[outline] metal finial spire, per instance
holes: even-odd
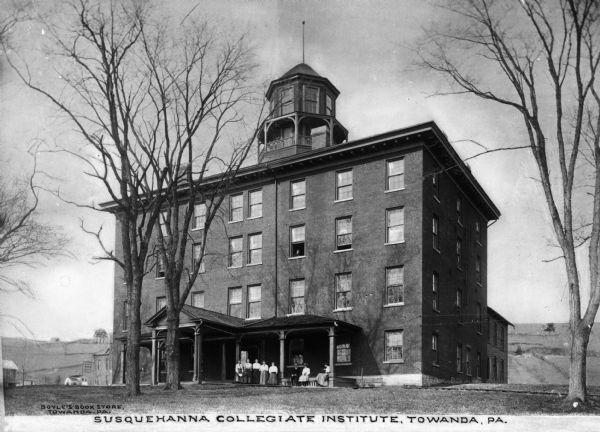
[[[305,61],[305,21],[302,21],[302,63],[306,62]]]

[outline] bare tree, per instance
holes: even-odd
[[[34,296],[28,281],[19,275],[23,273],[18,271],[19,277],[12,270],[21,266],[36,267],[44,261],[65,253],[67,239],[60,230],[39,221],[38,213],[39,193],[38,187],[34,183],[36,172],[35,167],[33,172],[25,182],[15,181],[9,182],[6,178],[0,177],[0,293],[19,292],[32,297]]]
[[[598,3],[593,0],[525,0],[518,2],[506,2],[487,0],[471,0],[463,2],[448,2],[445,9],[456,15],[458,24],[449,25],[447,31],[431,30],[428,41],[421,50],[421,65],[447,76],[458,89],[441,94],[470,94],[515,110],[522,119],[527,143],[538,169],[539,177],[568,280],[571,346],[568,402],[587,401],[586,386],[586,359],[589,337],[600,302],[599,258],[600,250],[600,97],[596,79],[600,57],[600,27]],[[587,244],[587,262],[578,261],[576,249]],[[589,280],[581,280],[579,269],[588,265],[590,272]],[[581,288],[590,293],[588,303],[582,309]]]
[[[105,254],[98,258],[112,260],[123,269],[127,293],[127,321],[126,379],[127,395],[140,394],[139,355],[141,331],[140,311],[143,278],[156,267],[155,253],[166,265],[165,285],[170,323],[169,341],[177,341],[178,316],[198,270],[189,271],[184,291],[179,295],[179,286],[184,269],[184,259],[190,223],[196,202],[208,202],[205,225],[205,233],[222,199],[224,189],[245,158],[249,147],[246,143],[230,148],[222,143],[225,128],[240,121],[240,105],[250,96],[245,81],[251,66],[243,38],[221,42],[204,24],[198,24],[190,12],[181,22],[174,22],[162,11],[152,9],[149,4],[133,0],[108,2],[77,0],[70,4],[70,12],[65,18],[43,23],[53,41],[51,54],[60,77],[60,85],[36,82],[29,70],[28,64],[5,46],[8,62],[28,87],[45,96],[71,121],[84,144],[75,149],[64,146],[57,149],[78,158],[87,168],[84,173],[101,184],[112,202],[99,209],[113,212],[117,218],[117,231],[122,253],[118,255],[104,244],[101,228],[93,231],[82,224],[82,228],[98,240]],[[199,187],[206,173],[216,174],[209,189]],[[76,205],[99,210],[94,204],[76,202],[62,198]],[[161,227],[168,227],[163,238],[157,227],[160,217]],[[178,213],[181,205],[186,208],[184,217]]]
[[[163,266],[167,314],[166,357],[167,372],[165,389],[180,389],[179,356],[179,325],[180,313],[193,287],[202,264],[210,226],[218,216],[226,194],[248,154],[257,133],[261,115],[246,130],[248,137],[223,149],[227,131],[231,126],[243,123],[244,117],[240,111],[246,103],[251,102],[254,93],[247,83],[254,66],[243,38],[221,42],[206,24],[189,19],[184,25],[183,38],[167,38],[165,33],[142,34],[147,60],[150,98],[165,127],[162,150],[162,168],[166,174],[166,181],[162,190],[165,200],[156,242],[158,256]],[[189,235],[192,228],[201,230],[194,235]]]

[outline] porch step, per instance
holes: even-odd
[[[350,377],[339,376],[335,376],[333,379],[334,387],[347,387],[352,388],[356,387],[358,381],[354,378]]]
[[[374,376],[372,377],[368,377],[358,378],[357,377],[356,382],[359,387],[366,387],[370,388],[375,387],[381,387],[383,384],[383,378],[380,376]]]

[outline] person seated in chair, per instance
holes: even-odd
[[[329,382],[329,377],[330,369],[329,365],[325,362],[323,371],[317,375],[317,381],[318,385],[323,386],[328,386]]]
[[[305,363],[301,374],[299,378],[299,384],[303,386],[307,386],[309,379],[310,373],[310,369],[307,363]]]

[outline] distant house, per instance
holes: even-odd
[[[109,346],[104,352],[93,354],[93,359],[92,368],[88,378],[89,385],[104,386],[111,385],[113,378],[112,373],[111,350]]]
[[[508,321],[494,310],[488,306],[488,335],[487,358],[487,382],[507,383],[508,379],[508,326],[515,326]]]
[[[13,361],[9,360],[2,360],[3,374],[3,383],[4,387],[14,387],[16,384],[16,376],[18,369],[17,365]]]

